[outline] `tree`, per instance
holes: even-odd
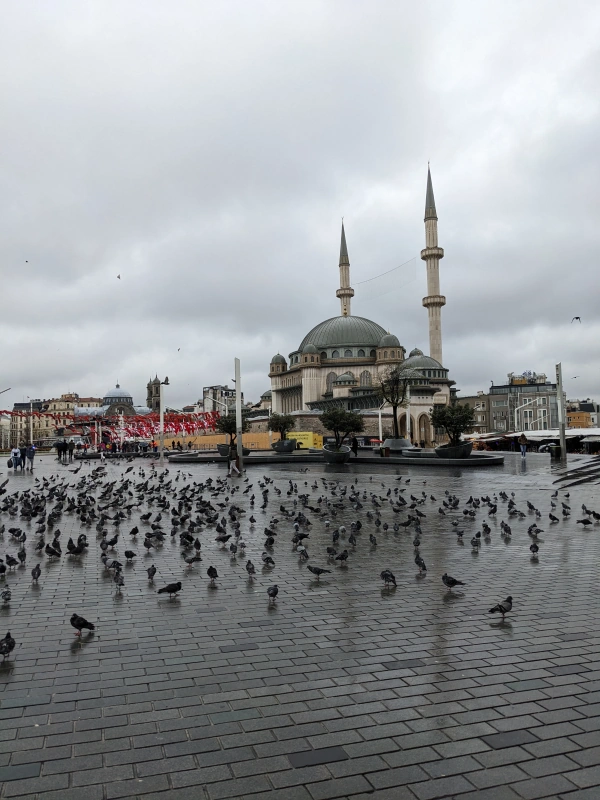
[[[318,418],[325,429],[332,432],[335,438],[336,446],[336,450],[339,450],[344,441],[350,434],[354,434],[362,432],[364,428],[363,418],[355,412],[347,411],[342,408],[333,408],[322,413]]]
[[[450,446],[458,446],[461,442],[461,435],[472,431],[475,419],[474,409],[467,405],[462,405],[458,403],[454,403],[450,405],[435,405],[430,415],[432,425],[436,428],[443,428],[447,434],[450,440]]]
[[[237,429],[236,424],[236,415],[232,414],[231,415],[219,416],[215,424],[216,431],[230,436],[230,445],[234,446],[236,442]],[[246,433],[250,431],[250,424],[247,417],[243,415],[242,418],[242,433]]]
[[[287,433],[295,428],[295,418],[291,415],[272,412],[268,424],[268,428],[269,430],[280,434],[281,440],[285,440],[287,437]]]
[[[416,377],[415,372],[410,369],[403,369],[397,366],[390,366],[383,372],[379,378],[377,386],[377,392],[382,401],[391,406],[393,410],[393,424],[394,438],[399,439],[400,435],[398,417],[398,408],[402,408],[408,405],[409,390],[410,380]]]

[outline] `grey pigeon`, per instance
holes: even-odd
[[[458,580],[450,576],[445,572],[441,579],[446,587],[447,586],[451,591],[453,587],[460,585],[465,585],[464,582]]]
[[[489,610],[489,613],[493,614],[498,612],[502,614],[502,619],[504,619],[505,614],[512,610],[512,603],[513,599],[512,596],[508,596],[506,599]]]

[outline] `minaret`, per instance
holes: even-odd
[[[341,316],[351,316],[351,299],[354,295],[354,291],[350,285],[350,264],[347,249],[344,227],[342,220],[340,255],[339,265],[340,273],[340,287],[336,292],[336,296],[340,299],[341,305]]]
[[[422,305],[428,309],[429,325],[430,356],[443,365],[442,356],[441,309],[446,303],[446,298],[440,294],[439,273],[439,260],[444,257],[444,250],[438,246],[437,217],[430,170],[428,165],[427,189],[426,196],[425,217],[426,247],[421,252],[421,259],[426,262],[427,276],[427,296],[423,298]]]

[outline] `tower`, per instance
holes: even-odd
[[[429,328],[430,356],[443,365],[442,356],[441,309],[446,303],[446,298],[440,294],[439,273],[439,260],[444,257],[444,250],[438,246],[437,217],[430,170],[428,165],[427,189],[426,194],[425,217],[426,247],[421,252],[421,259],[426,262],[427,276],[427,296],[423,298],[422,303],[428,310]]]
[[[354,291],[350,285],[350,264],[347,249],[344,227],[342,220],[341,240],[339,266],[340,274],[340,287],[336,292],[336,296],[340,299],[341,305],[341,316],[351,316],[351,299],[354,295]]]

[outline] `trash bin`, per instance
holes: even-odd
[[[552,460],[560,460],[561,456],[561,449],[560,445],[556,444],[551,444],[548,449],[549,449]]]
[[[384,453],[385,457],[389,458],[390,456],[390,449],[389,447],[385,447],[384,449]]]

